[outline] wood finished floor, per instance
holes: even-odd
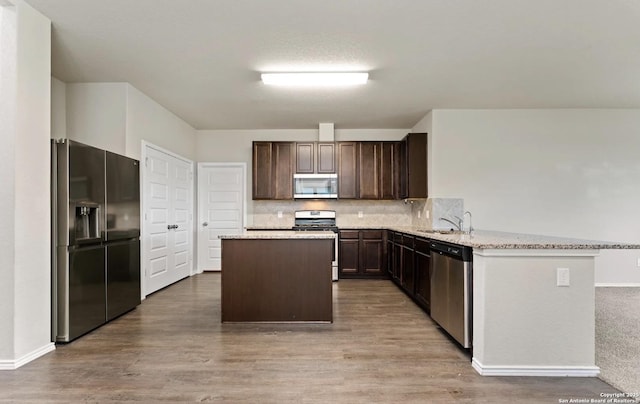
[[[334,285],[334,324],[284,325],[220,324],[220,274],[207,273],[184,280],[149,297],[135,310],[70,344],[58,346],[56,350],[14,371],[0,372],[0,402],[32,403],[37,402],[193,402],[224,401],[234,403],[450,403],[558,403],[560,399],[599,398],[601,393],[618,391],[597,378],[555,378],[481,377],[472,369],[469,357],[449,340],[422,311],[389,281],[342,280]]]

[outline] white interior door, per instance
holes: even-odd
[[[145,222],[143,231],[144,271],[144,295],[152,293],[190,275],[190,258],[192,247],[191,239],[192,196],[192,163],[146,144],[145,149],[145,169],[143,177],[143,205]]]
[[[198,167],[198,267],[200,271],[219,271],[221,267],[221,241],[217,238],[221,234],[239,234],[244,230],[245,204],[245,191],[246,163],[200,163]]]

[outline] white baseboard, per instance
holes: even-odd
[[[51,342],[25,355],[20,358],[13,360],[4,360],[0,359],[0,370],[14,370],[50,352],[55,350],[55,344]]]
[[[640,283],[595,283],[595,287],[640,287]]]
[[[596,366],[494,366],[483,366],[476,358],[472,358],[472,366],[481,376],[530,376],[553,377],[597,377],[600,372],[600,368]]]

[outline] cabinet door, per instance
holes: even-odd
[[[253,142],[252,179],[252,199],[271,199],[273,195],[272,192],[272,168],[273,164],[272,151],[272,142]]]
[[[359,199],[380,199],[380,193],[379,185],[380,178],[379,174],[380,168],[380,156],[381,142],[358,142],[358,163]]]
[[[406,148],[407,164],[407,197],[414,198],[427,198],[428,194],[427,185],[427,133],[409,133],[406,138],[407,144]]]
[[[296,173],[315,173],[315,157],[314,142],[309,142],[303,143],[298,141],[296,144]]]
[[[273,169],[275,176],[272,181],[273,197],[272,199],[293,199],[293,170],[295,157],[294,142],[273,142],[273,156],[274,164]]]
[[[416,241],[415,262],[415,297],[419,304],[428,311],[430,310],[430,257],[428,249],[418,248],[418,241]]]
[[[387,259],[386,268],[388,276],[392,279],[393,277],[394,255],[394,245],[392,240],[391,233],[388,234],[387,246],[386,257]]]
[[[359,240],[357,239],[339,239],[339,276],[346,275],[347,278],[350,275],[355,275],[358,273],[359,263]]]
[[[357,142],[338,142],[337,145],[338,149],[337,153],[338,157],[338,198],[345,199],[354,199],[358,197],[357,186]]]
[[[381,147],[380,170],[380,199],[399,199],[400,165],[399,158],[400,142],[382,142]]]
[[[393,269],[393,278],[397,283],[401,283],[401,276],[403,263],[402,260],[403,256],[402,252],[403,248],[402,245],[394,242],[394,248],[393,256],[394,260]]]
[[[414,296],[415,291],[414,264],[414,250],[408,247],[404,246],[402,248],[402,259],[401,282],[402,286],[410,296]]]
[[[318,143],[316,151],[316,173],[336,173],[336,162],[335,143]]]
[[[380,276],[384,276],[383,247],[383,240],[371,240],[363,239],[361,243],[361,257],[360,264],[361,272],[366,275]]]

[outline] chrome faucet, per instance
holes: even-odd
[[[468,214],[469,216],[469,228],[468,232],[470,236],[474,230],[473,226],[472,225],[472,216],[470,211],[465,211],[465,214],[464,212],[463,217]]]
[[[462,225],[463,221],[460,217],[454,216],[457,220],[458,218],[458,223],[456,223],[449,219],[448,218],[440,217],[439,220],[448,222],[449,223],[453,225],[459,231],[463,230],[462,229]]]

